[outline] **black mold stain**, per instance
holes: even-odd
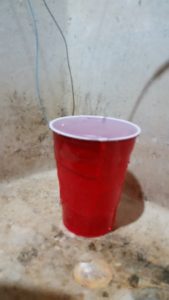
[[[17,258],[19,262],[23,264],[27,264],[32,261],[32,259],[38,256],[38,250],[36,248],[32,247],[28,248],[30,247],[27,247],[23,249],[18,256],[18,258]]]

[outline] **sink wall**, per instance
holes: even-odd
[[[169,6],[168,1],[153,0],[147,1],[129,1],[105,1],[97,0],[75,1],[71,0],[53,1],[49,0],[48,4],[64,32],[68,45],[74,83],[76,107],[76,114],[95,114],[108,115],[127,119],[136,100],[144,85],[159,66],[168,60],[169,34],[168,22]],[[4,1],[1,4],[0,52],[1,56],[0,65],[0,124],[1,132],[0,155],[0,180],[14,178],[54,167],[52,147],[52,138],[47,127],[44,123],[35,88],[35,39],[32,24],[32,18],[26,1]],[[167,207],[169,195],[168,180],[169,170],[168,163],[169,159],[168,106],[168,86],[169,72],[166,71],[160,78],[153,83],[144,98],[134,118],[135,122],[141,126],[142,134],[138,142],[129,167],[141,184],[146,198]],[[41,1],[32,1],[38,27],[40,47],[39,66],[40,89],[48,119],[72,113],[72,99],[70,83],[63,40]]]

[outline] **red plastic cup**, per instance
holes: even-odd
[[[130,156],[134,146],[136,137],[140,134],[140,128],[136,125],[130,122],[124,120],[98,116],[69,116],[58,118],[50,122],[50,128],[53,132],[54,138],[54,147],[60,190],[60,195],[62,207],[64,225],[72,232],[78,235],[86,237],[95,237],[103,235],[109,232],[114,228],[116,212],[118,206],[124,180]]]

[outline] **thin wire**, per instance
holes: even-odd
[[[128,118],[128,122],[129,120],[130,122],[134,120],[133,119],[139,107],[144,96],[147,92],[149,88],[153,81],[152,77],[151,79],[148,80],[148,81],[141,91],[141,92],[138,97],[134,105],[130,114]]]
[[[40,106],[42,111],[43,117],[45,122],[48,123],[48,119],[46,113],[40,91],[39,76],[39,37],[37,25],[35,15],[31,1],[32,0],[27,0],[28,5],[30,10],[33,22],[34,31],[35,37],[36,48],[35,59],[35,82],[36,90]]]
[[[168,72],[169,66],[169,60],[168,60],[164,63],[158,68],[147,82],[141,91],[138,97],[130,114],[128,118],[129,121],[132,121],[136,113],[138,108],[140,105],[143,98],[149,89],[152,84],[153,84],[155,80],[159,79],[167,70]]]
[[[67,62],[70,78],[71,87],[72,95],[73,104],[72,107],[72,115],[76,114],[75,113],[75,100],[74,85],[72,73],[70,63],[69,54],[68,45],[66,39],[62,30],[60,26],[52,13],[45,0],[42,0],[47,10],[56,26],[63,40],[65,46]]]

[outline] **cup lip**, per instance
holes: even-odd
[[[59,117],[54,119],[49,122],[49,128],[55,133],[66,137],[80,140],[93,141],[102,141],[100,142],[109,141],[119,141],[131,139],[135,138],[140,135],[141,131],[141,128],[137,125],[134,123],[124,119],[118,118],[109,117],[105,116],[97,115],[71,115],[69,116]],[[105,137],[87,137],[74,134],[71,134],[63,132],[61,130],[54,128],[54,126],[53,124],[58,121],[66,119],[84,118],[85,117],[90,118],[103,119],[107,119],[117,121],[124,123],[129,124],[132,126],[136,129],[136,132],[133,134],[128,135],[120,137],[109,138]]]

